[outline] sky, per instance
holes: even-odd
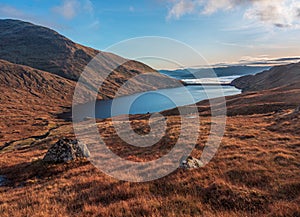
[[[9,18],[25,20],[54,29],[75,42],[101,50],[128,39],[147,36],[157,36],[170,38],[184,43],[196,50],[212,65],[249,64],[280,64],[299,60],[300,52],[300,0],[164,0],[113,0],[109,1],[99,0],[29,0],[25,1],[13,0],[0,0],[0,18]],[[196,67],[200,65],[196,59],[181,57],[185,67]]]

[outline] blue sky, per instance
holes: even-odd
[[[129,0],[110,1],[88,0],[54,0],[50,1],[38,0],[19,1],[15,0],[0,0],[0,17],[26,20],[52,28],[78,43],[102,50],[120,41],[135,37],[152,36],[169,37],[186,43],[202,54],[211,64],[223,63],[228,64],[242,64],[252,62],[269,62],[281,57],[293,57],[300,56],[299,42],[300,34],[300,0],[262,0],[258,1],[252,0],[171,0],[141,0],[137,1]],[[198,66],[197,61],[182,58],[185,66]]]

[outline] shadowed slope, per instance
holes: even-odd
[[[280,87],[285,86],[287,89],[289,85],[291,85],[295,87],[299,87],[300,85],[300,63],[294,63],[296,64],[291,64],[287,65],[279,66],[274,67],[269,70],[253,75],[244,76],[240,78],[236,79],[232,82],[232,85],[244,91],[254,91],[271,89]]]

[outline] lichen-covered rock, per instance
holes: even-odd
[[[180,168],[188,169],[195,168],[199,168],[203,166],[203,163],[199,160],[195,158],[188,156],[190,157],[184,158],[183,157],[180,163]]]
[[[61,139],[50,148],[46,154],[43,160],[43,161],[51,163],[61,163],[71,161],[80,158],[86,158],[90,156],[90,154],[88,149],[85,144],[81,144],[76,140],[65,139]]]

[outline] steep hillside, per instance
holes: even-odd
[[[17,139],[25,138],[31,136],[39,135],[58,124],[58,120],[54,121],[56,114],[64,111],[64,108],[71,106],[72,98],[75,85],[75,82],[44,71],[38,70],[30,67],[14,64],[0,59],[0,103],[1,101],[0,108],[1,113],[0,120],[0,141],[11,141]],[[84,94],[82,97],[85,98]]]
[[[56,74],[69,79],[76,80],[83,68],[93,57],[99,53],[99,51],[79,45],[56,32],[50,29],[40,26],[35,25],[30,23],[17,20],[0,20],[0,58],[15,63],[29,66]]]
[[[36,97],[41,98],[46,96],[56,103],[62,100],[71,100],[73,88],[74,88],[75,82],[52,74],[47,72],[36,69],[26,66],[11,63],[0,59],[0,86],[6,88],[6,92],[10,92],[18,90],[23,90],[28,92]]]
[[[300,88],[300,63],[294,63],[296,64],[291,64],[287,65],[279,66],[274,67],[269,70],[259,73],[255,75],[249,75],[236,79],[232,82],[232,85],[244,91],[254,91],[271,89],[285,86],[287,88],[291,85]]]
[[[0,58],[13,63],[25,65],[38,69],[52,73],[71,80],[77,80],[88,63],[98,54],[98,70],[107,70],[111,71],[111,66],[117,66],[112,75],[107,79],[102,88],[100,94],[104,98],[110,98],[114,97],[115,92],[125,81],[134,76],[145,73],[153,73],[154,76],[157,76],[156,83],[158,88],[174,87],[179,85],[172,79],[168,79],[155,71],[155,70],[144,64],[136,61],[130,61],[111,53],[103,52],[77,44],[67,38],[52,30],[45,27],[35,25],[31,23],[15,20],[6,19],[0,21]],[[136,93],[140,90],[145,90],[142,83],[136,82]],[[127,63],[117,67],[121,61]],[[149,87],[151,91],[154,87]]]

